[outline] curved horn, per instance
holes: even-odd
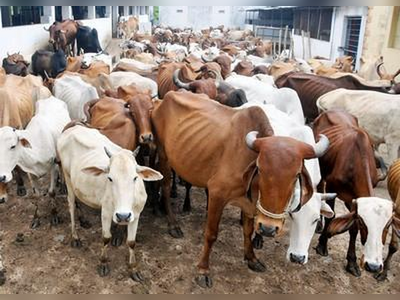
[[[375,151],[374,152],[374,156],[377,162],[379,162],[379,168],[381,169],[381,173],[379,177],[378,178],[379,181],[382,181],[386,179],[388,171],[386,166],[384,162],[382,157]]]
[[[204,54],[203,55],[202,53],[201,58],[205,63],[209,62],[213,62],[213,60],[211,59],[206,58]]]
[[[44,25],[43,27],[45,31],[49,31],[50,26],[47,30]]]
[[[44,74],[46,78],[46,80],[49,80],[50,78],[46,70],[44,70]]]
[[[158,96],[158,94],[155,94],[151,96],[151,99],[157,98]]]
[[[180,88],[185,88],[183,89],[189,90],[190,88],[190,84],[182,82],[181,80],[180,82],[179,75],[180,69],[178,69],[174,71],[173,76],[173,81],[176,86]]]
[[[317,158],[323,156],[327,151],[329,147],[329,140],[325,135],[321,134],[319,136],[319,140],[314,147],[314,151]]]
[[[400,73],[400,68],[393,76],[393,81]]]
[[[257,138],[258,132],[259,131],[253,131],[249,132],[246,136],[245,140],[247,145],[250,149],[255,150],[254,147],[254,143]]]
[[[140,149],[140,146],[138,146],[132,153],[134,157],[137,157],[138,154]]]
[[[383,75],[380,71],[380,67],[385,63],[381,62],[383,63],[379,63],[377,66],[377,70],[376,68],[377,73],[381,80],[383,77]]]
[[[104,147],[105,152],[108,157],[111,158],[112,155],[106,147]]]

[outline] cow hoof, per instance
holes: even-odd
[[[183,238],[184,236],[183,232],[182,231],[179,227],[177,227],[169,229],[169,234],[174,238]]]
[[[17,195],[21,197],[26,196],[27,192],[25,187],[23,186],[18,186],[17,189]]]
[[[55,214],[56,215],[52,215],[51,218],[51,224],[52,226],[56,226],[60,224],[61,224],[61,220],[59,216]]]
[[[110,269],[108,265],[109,264],[102,264],[98,266],[98,273],[101,277],[105,277],[105,276],[109,275],[110,271]]]
[[[85,229],[88,229],[92,227],[91,223],[85,219],[83,218],[79,218],[80,226]]]
[[[346,271],[350,273],[351,274],[356,277],[360,277],[361,276],[361,272],[360,269],[356,263],[348,263],[346,267]]]
[[[379,282],[381,282],[385,280],[386,278],[387,280],[387,272],[383,271],[383,272],[375,274],[374,273],[374,278]]]
[[[141,272],[135,271],[137,272],[132,272],[130,278],[131,276],[131,279],[137,282],[143,282],[144,280],[144,279],[140,273]]]
[[[76,248],[80,248],[82,247],[82,243],[80,239],[74,239],[73,241],[72,239],[71,246],[71,247]]]
[[[253,237],[252,244],[254,249],[258,249],[258,250],[263,248],[263,237],[261,235],[257,234]]]
[[[196,277],[195,280],[198,285],[203,288],[211,288],[213,285],[212,280],[210,276],[206,274],[203,274]]]
[[[325,257],[328,256],[328,251],[327,247],[320,244],[318,244],[316,248],[316,253],[320,255]]]
[[[38,218],[34,218],[31,223],[31,229],[35,229],[39,227],[40,227],[40,219]]]
[[[0,270],[0,286],[5,284],[6,280],[5,272],[4,270]]]
[[[112,237],[112,238],[111,242],[112,246],[117,247],[121,246],[123,242],[123,236],[119,235],[118,236]]]
[[[175,190],[171,190],[170,195],[171,198],[177,198],[178,196],[177,191]]]
[[[248,261],[248,266],[252,271],[261,273],[266,271],[266,267],[262,262],[257,259],[254,261]]]

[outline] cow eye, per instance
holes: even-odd
[[[134,182],[136,182],[138,178],[138,176],[134,177]]]
[[[110,182],[114,182],[113,181],[111,177],[107,177]]]
[[[320,218],[315,219],[312,223],[313,224],[318,223],[316,222],[320,221]]]
[[[14,145],[9,148],[11,149],[15,149],[16,147],[16,145]]]

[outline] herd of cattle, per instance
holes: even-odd
[[[293,57],[292,51],[277,53],[271,42],[254,37],[251,31],[227,30],[224,26],[197,31],[188,28],[183,30],[158,26],[150,37],[137,31],[138,19],[132,18],[119,24],[119,32],[123,37],[119,62],[114,64],[112,58],[101,50],[96,31],[71,20],[56,22],[48,29],[54,51],[38,50],[32,57],[30,65],[20,54],[13,54],[4,59],[0,77],[0,203],[7,202],[7,187],[15,176],[18,197],[26,195],[23,178],[27,175],[38,199],[37,178],[50,174],[49,196],[52,223],[57,224],[56,186],[65,184],[72,227],[72,247],[80,247],[81,243],[75,225],[76,198],[92,208],[101,209],[102,234],[104,245],[101,251],[99,272],[102,277],[110,273],[107,250],[114,241],[110,231],[112,223],[127,225],[130,275],[134,281],[143,281],[135,255],[135,240],[139,219],[148,195],[155,214],[164,211],[167,216],[170,236],[182,239],[183,234],[171,204],[171,197],[176,196],[175,173],[185,181],[187,191],[183,211],[190,211],[190,189],[192,185],[207,189],[207,216],[204,245],[198,266],[196,281],[201,287],[212,287],[209,259],[224,208],[228,203],[240,207],[244,241],[244,257],[250,269],[261,273],[267,269],[253,251],[263,247],[263,237],[274,237],[281,233],[286,219],[290,219],[290,244],[286,258],[293,263],[307,264],[309,246],[315,232],[320,233],[317,254],[328,256],[328,240],[335,235],[350,231],[346,271],[360,277],[360,267],[374,273],[378,281],[387,278],[391,257],[397,251],[400,232],[400,129],[400,84],[394,80],[400,73],[390,74],[383,71],[383,57],[363,62],[361,70],[354,74],[352,57],[340,57],[334,63],[319,57],[307,61]],[[374,197],[374,187],[387,177],[391,200]],[[334,216],[335,198],[344,201],[349,214]],[[357,264],[356,241],[359,231],[363,248],[361,263]],[[383,260],[383,249],[390,227],[392,235],[387,258]],[[377,150],[383,142],[387,147],[387,158],[383,160]],[[39,227],[40,219],[36,209],[31,227]],[[83,216],[77,209],[82,224]]]

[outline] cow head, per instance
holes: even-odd
[[[194,93],[203,93],[207,95],[210,99],[216,99],[217,93],[217,89],[214,80],[210,79],[205,79],[197,80],[187,83],[182,82],[179,78],[180,69],[178,69],[174,71],[173,77],[173,81],[175,85],[179,88],[182,88],[193,92]]]
[[[103,209],[113,210],[113,221],[118,224],[124,224],[131,223],[138,219],[147,199],[147,195],[143,181],[151,181],[160,180],[163,178],[160,173],[150,168],[138,165],[135,158],[138,148],[133,154],[131,151],[123,149],[115,153],[110,152],[105,148],[104,156],[109,157],[109,162],[107,166],[91,166],[81,169],[84,173],[95,176],[103,176],[106,187],[111,193],[111,197]]]
[[[294,263],[305,264],[308,262],[308,250],[313,236],[315,232],[322,231],[323,228],[324,218],[331,218],[335,215],[331,208],[325,201],[336,197],[336,193],[330,194],[323,194],[314,192],[314,193],[310,200],[298,212],[288,215],[291,217],[290,238],[290,244],[287,253],[287,260],[288,260]]]
[[[151,119],[151,114],[154,107],[153,104],[150,90],[143,91],[138,89],[134,86],[122,86],[117,89],[118,94],[118,98],[124,99],[126,102],[125,107],[129,109],[130,114],[132,117],[138,129],[139,133],[139,143],[144,144],[151,144],[154,140],[154,136],[152,132]]]
[[[0,164],[0,183],[8,183],[13,179],[12,172],[17,165],[20,159],[21,155],[25,148],[31,148],[31,144],[24,136],[22,131],[6,126],[4,127],[0,128],[0,157],[2,157]]]
[[[383,267],[383,249],[389,227],[392,225],[393,233],[400,237],[400,215],[394,211],[394,205],[392,201],[376,197],[364,197],[353,200],[351,212],[345,215],[335,218],[328,227],[328,236],[332,236],[346,232],[354,225],[360,230],[361,236],[361,242],[363,246],[363,254],[361,260],[361,266],[368,271],[376,273],[381,271]]]
[[[259,153],[257,161],[259,196],[257,202],[257,214],[255,218],[256,230],[259,234],[272,237],[280,233],[283,227],[285,219],[287,214],[296,212],[309,201],[313,194],[313,188],[311,179],[304,165],[304,160],[320,157],[326,152],[329,146],[329,141],[327,137],[323,135],[320,136],[320,141],[313,146],[289,137],[279,137],[275,136],[263,138],[257,138],[257,132],[249,132],[246,137],[247,147]]]
[[[218,79],[215,83],[215,84],[217,88],[217,95],[216,100],[222,104],[231,107],[239,107],[248,102],[247,99],[245,92],[241,89],[235,89],[234,87],[227,83],[223,81],[218,81]]]

